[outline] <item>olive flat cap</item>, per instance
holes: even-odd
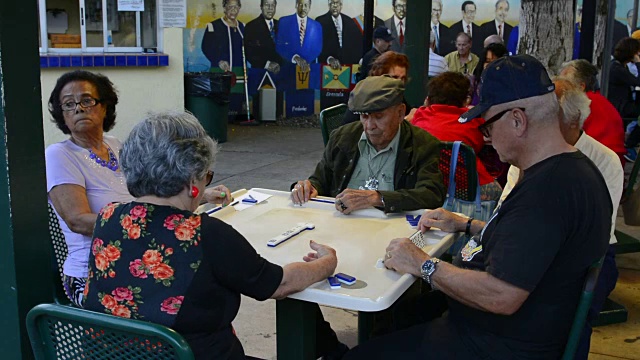
[[[387,75],[382,76],[370,76],[357,83],[354,89],[350,94],[348,104],[349,109],[355,114],[372,113],[379,112],[403,102],[405,88],[403,80],[393,78]]]

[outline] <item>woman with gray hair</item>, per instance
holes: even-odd
[[[197,359],[245,359],[241,343],[234,334],[231,324],[239,309],[241,293],[261,301],[270,298],[283,298],[331,275],[338,264],[334,249],[311,241],[310,246],[315,251],[303,257],[305,262],[290,263],[282,268],[261,258],[243,236],[221,220],[193,213],[203,197],[203,190],[213,178],[212,167],[217,150],[215,142],[209,137],[193,115],[182,112],[167,112],[150,115],[135,127],[123,145],[121,153],[121,165],[129,192],[136,198],[133,202],[108,205],[101,210],[96,223],[89,262],[89,275],[85,291],[84,308],[126,318],[141,319],[168,326],[182,334],[190,345]]]

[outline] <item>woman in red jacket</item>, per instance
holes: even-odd
[[[459,73],[451,72],[446,72],[431,79],[428,85],[428,95],[425,102],[425,106],[419,107],[410,123],[425,130],[442,141],[461,141],[472,148],[477,155],[484,145],[484,139],[477,127],[485,121],[481,119],[475,119],[463,124],[459,123],[458,119],[468,108],[470,83],[467,77]],[[490,175],[482,162],[476,156],[476,164],[481,191],[482,200],[497,200],[503,190],[496,180]]]

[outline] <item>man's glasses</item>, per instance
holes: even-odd
[[[83,108],[88,108],[96,106],[102,100],[90,97],[88,97],[80,100],[80,102],[70,101],[65,102],[61,104],[61,109],[64,111],[74,111],[77,107],[77,105],[79,105]]]
[[[395,4],[395,9],[398,10],[404,10],[406,9],[406,5],[401,4],[397,4],[396,6]]]
[[[209,186],[211,183],[213,179],[214,175],[214,171],[210,170],[208,170],[206,176],[206,185],[204,186]]]
[[[507,109],[496,114],[490,118],[485,121],[485,123],[479,126],[478,129],[482,134],[485,138],[490,138],[491,134],[491,128],[492,128],[491,124],[501,119],[505,114],[514,110],[515,109],[519,109],[524,112],[525,108],[518,107],[516,108]]]

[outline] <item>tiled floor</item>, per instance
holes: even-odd
[[[220,145],[221,149],[215,168],[216,174],[214,180],[216,184],[223,183],[233,190],[242,188],[261,187],[287,191],[292,182],[305,178],[311,173],[322,155],[323,145],[320,130],[280,127],[273,125],[262,125],[258,127],[246,127],[230,126],[228,142]],[[625,323],[595,328],[592,338],[591,353],[588,359],[604,360],[621,359],[640,359],[640,253],[618,256],[617,261],[621,272],[616,288],[611,296],[613,300],[626,306],[629,312],[629,320]],[[233,325],[236,329],[247,354],[266,359],[276,359],[275,339],[277,335],[275,329],[275,301],[258,302],[243,296],[240,312]],[[355,312],[328,308],[323,308],[326,317],[338,334],[339,338],[350,347],[355,346],[357,341],[357,317]],[[625,231],[640,238],[640,227],[624,227]]]

